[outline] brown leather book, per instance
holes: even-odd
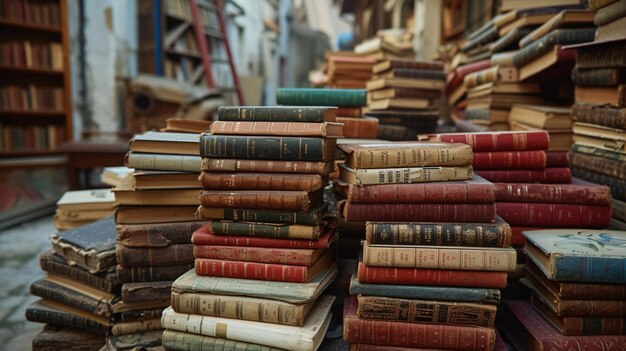
[[[200,192],[200,202],[203,207],[216,208],[237,208],[256,209],[285,210],[308,211],[322,203],[323,193],[322,189],[313,192],[299,191],[266,191],[254,190],[232,191],[207,190]]]
[[[118,245],[116,249],[117,264],[127,268],[134,267],[148,267],[173,265],[188,264],[193,262],[193,244],[176,244],[164,247],[152,248],[132,248],[122,245]]]
[[[224,173],[202,172],[198,178],[204,190],[224,190],[228,189],[237,190],[276,190],[299,191],[314,191],[320,189],[328,184],[328,176],[317,174],[261,173]]]

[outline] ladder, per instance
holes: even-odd
[[[196,38],[201,57],[201,61],[204,69],[206,82],[208,87],[216,89],[222,92],[235,92],[240,105],[245,105],[244,99],[229,43],[226,33],[226,28],[224,20],[224,16],[220,0],[187,0],[189,1]],[[212,67],[213,64],[227,64],[230,71],[232,86],[217,86]],[[212,57],[210,41],[206,37],[221,41],[225,52],[226,57]]]

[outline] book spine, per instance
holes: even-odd
[[[626,179],[626,163],[624,162],[608,159],[603,157],[599,157],[571,151],[570,156],[571,166],[606,175],[610,177],[617,178],[622,180]]]
[[[78,329],[97,334],[106,334],[109,328],[89,319],[68,313],[45,310],[33,308],[26,308],[25,319],[31,322],[42,323],[65,327]]]
[[[622,83],[626,80],[626,74],[624,74],[622,70],[615,68],[582,69],[574,68],[572,71],[572,80],[575,85],[584,86],[613,86]]]
[[[301,266],[296,266],[235,261],[229,261],[197,258],[195,261],[195,266],[196,274],[203,276],[223,277],[260,280],[288,282],[303,283],[307,282],[307,267]]]
[[[490,68],[469,74],[464,78],[464,84],[468,89],[485,83],[497,81],[498,75],[498,71],[499,67],[490,67]]]
[[[259,209],[282,210],[308,211],[313,205],[317,205],[321,200],[321,194],[301,192],[279,192],[271,193],[263,191],[253,192],[254,191],[244,192],[210,191],[202,191],[200,194],[200,202],[203,207],[214,208],[242,208]]]
[[[495,204],[443,204],[421,203],[397,204],[367,204],[351,203],[349,202],[345,204],[343,212],[346,221],[403,221],[452,222],[465,222],[488,223],[494,222],[495,218]]]
[[[412,149],[376,150],[357,150],[354,155],[356,161],[355,169],[364,168],[370,169],[381,168],[423,167],[428,166],[466,166],[471,165],[472,159],[472,150],[467,147],[455,145],[453,146],[443,146],[435,148],[428,148],[420,150]]]
[[[203,234],[195,233],[192,238],[193,245],[205,245],[228,246],[266,248],[302,249],[312,249],[327,248],[329,244],[329,239],[332,235],[325,235],[318,240],[295,240],[280,238],[268,238],[244,236],[223,236],[204,233]]]
[[[346,138],[371,139],[375,139],[377,136],[379,127],[379,123],[378,119],[374,118],[352,117],[337,117],[337,122],[343,123],[343,137]]]
[[[553,269],[554,275],[551,279],[558,281],[569,281],[593,283],[622,284],[626,283],[626,276],[625,261],[623,258],[603,257],[593,257],[567,256],[566,255],[555,261]],[[562,310],[567,307],[562,300],[561,302],[560,309]],[[623,301],[619,301],[622,307],[621,311],[626,311]],[[574,305],[570,305],[574,308],[583,308]],[[591,316],[596,316],[596,313]]]
[[[569,153],[566,151],[546,151],[546,168],[564,168],[569,167]]]
[[[234,246],[226,246],[194,245],[194,257],[199,258],[205,258],[217,260],[239,261],[265,263],[281,264],[303,266],[311,266],[313,263],[313,252],[310,250],[295,250],[272,248],[244,247]]]
[[[258,299],[215,295],[200,293],[182,293],[172,292],[171,301],[171,305],[173,310],[179,313],[185,313],[209,316],[247,320],[267,323],[271,323],[287,325],[302,326],[304,321],[305,304],[292,304],[276,300]]]
[[[168,246],[172,244],[186,244],[190,242],[192,233],[205,223],[199,222],[182,222],[180,223],[171,223],[151,225],[120,225],[117,227],[118,235],[118,242],[127,247],[161,247]]]
[[[492,350],[495,343],[495,330],[491,328],[446,325],[442,324],[428,324],[369,320],[351,317],[345,317],[344,322],[344,340],[350,343],[361,343],[394,346],[402,346],[416,348],[439,349],[457,350],[458,349],[474,351],[481,350]],[[436,338],[428,337],[436,334]]]
[[[528,170],[536,169],[540,170],[546,168],[546,153],[542,150],[535,151],[520,151],[498,152],[476,152],[473,154],[474,160],[472,165],[474,169],[479,170],[517,169]]]
[[[147,319],[160,318],[162,315],[163,308],[158,308],[158,309],[127,311],[116,314],[120,321],[125,322],[134,321],[142,319]]]
[[[271,137],[249,136],[231,136],[204,134],[200,137],[200,155],[204,157],[215,158],[251,159],[272,160],[301,161],[325,161],[329,159],[326,150],[330,148],[331,141],[335,139],[330,139],[303,137]]]
[[[358,281],[364,283],[398,284],[433,285],[448,286],[471,287],[493,288],[498,289],[506,286],[506,272],[469,271],[431,269],[403,268],[375,267],[368,267],[363,262],[359,262],[358,269]]]
[[[605,7],[597,9],[594,18],[594,24],[597,26],[602,26],[626,16],[626,4],[622,1],[617,1],[610,4]]]
[[[595,68],[618,67],[624,67],[626,64],[626,50],[620,41],[613,43],[608,43],[604,45],[602,50],[597,50],[597,47],[594,46],[586,48],[581,48],[577,49],[576,60],[576,66],[580,68]]]
[[[493,327],[495,321],[496,307],[492,305],[457,303],[434,301],[399,299],[371,296],[358,296],[358,305],[357,314],[360,319],[366,319],[395,321],[415,323],[429,323],[459,325],[470,325],[486,327]]]
[[[623,222],[626,222],[626,203],[623,201],[618,200],[614,199],[611,199],[612,216],[617,219]]]
[[[609,226],[611,215],[610,205],[583,205],[577,204],[529,203],[497,202],[496,205],[498,215],[503,218],[506,222],[513,226],[577,227],[590,228],[603,228]]]
[[[568,184],[562,185],[527,184],[505,183],[495,183],[496,189],[496,201],[503,202],[560,203],[606,205],[610,203],[611,194],[609,187],[599,186],[592,186]]]
[[[211,224],[211,233],[219,235],[228,235],[251,236],[274,238],[303,239],[306,240],[315,240],[319,238],[321,230],[319,226],[287,225],[271,225],[252,222],[248,222],[244,223],[240,222],[214,221]]]
[[[85,295],[51,282],[44,279],[40,279],[30,284],[30,294],[46,299],[74,307],[100,316],[107,317],[111,315],[110,301],[91,298]]]
[[[200,206],[196,214],[198,218],[208,220],[222,220],[250,222],[275,223],[285,223],[305,225],[312,225],[318,222],[322,213],[317,211],[306,212],[292,211],[274,211],[258,209],[242,209],[220,208],[209,208]]]
[[[47,259],[43,253],[40,257],[40,266],[42,270],[51,273],[55,273],[78,281],[107,292],[114,292],[118,287],[117,283],[112,279],[107,279],[101,276],[92,274],[86,271]]]
[[[163,333],[162,340],[162,346],[168,350],[181,351],[195,350],[212,351],[283,351],[285,350],[266,346],[219,338],[212,337],[201,335],[165,329]]]
[[[622,335],[626,334],[626,321],[624,318],[598,317],[566,317],[562,319],[564,327],[562,331],[563,335],[569,336],[586,335]]]
[[[363,251],[363,261],[367,266],[376,267],[387,267],[410,268],[490,271],[514,271],[516,267],[516,251],[512,249],[508,250],[472,249],[467,250],[454,248],[437,248],[406,246],[373,246],[365,241]]]
[[[445,80],[446,76],[445,72],[441,70],[419,69],[401,68],[397,68],[392,71],[393,72],[392,76],[395,77],[411,78],[420,79],[434,79]]]
[[[212,190],[232,189],[235,190],[277,190],[300,191],[313,191],[319,189],[325,185],[323,180],[327,180],[322,175],[308,174],[246,173],[206,173],[202,172],[199,178],[202,185],[203,189]]]
[[[544,150],[548,149],[549,145],[549,136],[547,132],[543,131],[532,132],[516,133],[517,132],[509,133],[476,133],[444,134],[420,136],[420,140],[434,140],[443,142],[462,143],[470,145],[474,152],[511,151]]]
[[[144,282],[167,281],[172,281],[193,268],[193,264],[185,264],[183,265],[157,266],[155,267],[135,267],[129,268],[118,266],[117,269],[117,276],[120,283],[137,283]]]
[[[271,135],[278,136],[295,136],[318,137],[326,137],[326,123],[313,123],[291,122],[245,122],[223,121],[215,121],[210,125],[209,133],[216,135],[248,135],[267,136]]]
[[[293,173],[316,174],[323,174],[327,173],[327,162],[290,161],[255,160],[217,159],[202,158],[202,172],[238,172],[271,173]]]
[[[163,300],[167,300],[170,298],[172,282],[170,281],[163,281],[161,282],[135,283],[128,283],[123,285],[121,292],[122,301],[125,303],[134,303]]]
[[[600,296],[610,300],[618,300],[622,301],[626,299],[626,285],[610,284],[591,285],[589,284],[563,283],[559,283],[559,297],[564,300],[591,300],[596,299]]]
[[[354,171],[356,184],[361,185],[396,184],[417,183],[441,181],[454,181],[471,179],[473,174],[472,166],[466,167],[423,167],[401,168],[365,169],[358,169]],[[344,172],[350,172],[340,167],[340,174]]]
[[[593,147],[579,144],[572,144],[572,151],[575,152],[582,153],[590,155],[597,156],[613,160],[622,161],[626,162],[626,154],[624,154],[607,150]]]
[[[467,120],[489,120],[489,112],[491,112],[487,109],[466,109],[463,113],[464,119]]]
[[[193,244],[176,244],[165,247],[153,248],[132,248],[121,245],[117,246],[116,251],[117,261],[119,265],[129,268],[131,267],[160,266],[187,264],[193,262]]]
[[[513,62],[514,66],[519,67],[524,66],[536,58],[553,48],[554,45],[559,44],[565,45],[591,41],[593,41],[595,36],[595,28],[586,28],[582,29],[558,29],[545,36],[540,39],[533,42],[516,53],[513,57]]]
[[[623,180],[598,173],[585,169],[577,167],[572,167],[572,174],[576,177],[590,182],[607,186],[611,189],[612,197],[619,200],[626,201],[626,184]]]
[[[590,300],[566,300],[560,301],[557,305],[558,315],[562,317],[622,317],[626,312],[626,302],[622,301],[596,300],[592,299]],[[606,279],[606,273],[605,275],[605,281]],[[534,295],[532,298],[535,299]]]
[[[130,152],[125,156],[125,165],[130,168],[145,170],[181,171],[190,172],[200,172],[201,159],[199,156],[179,155],[151,154],[146,154]]]
[[[451,246],[488,247],[509,247],[511,243],[511,229],[507,223],[497,224],[451,223],[383,223],[367,222],[366,227],[366,240],[372,244],[393,245],[416,245]]]
[[[337,116],[348,117],[362,117],[363,113],[363,112],[362,108],[358,107],[338,107],[337,110]]]
[[[112,326],[111,330],[111,334],[115,336],[141,333],[149,331],[163,329],[161,322],[161,318],[154,318],[150,319],[144,319],[136,321],[122,322],[116,323]]]
[[[567,183],[571,183],[572,174],[569,168],[547,168],[544,170],[514,170],[510,171],[504,170],[476,170],[476,174],[492,182],[517,183],[529,183],[536,182],[558,184]]]
[[[608,106],[604,106],[585,104],[574,104],[572,108],[572,116],[574,121],[595,124],[617,129],[626,129],[626,108],[616,108]]]
[[[276,100],[278,104],[283,105],[327,106],[358,107],[367,105],[366,96],[366,90],[362,89],[328,89],[284,88],[278,88],[276,91]]]
[[[260,107],[256,106],[252,107],[248,106],[220,106],[218,109],[218,117],[219,121],[260,121],[283,122],[324,122],[326,113],[330,109],[326,107]]]

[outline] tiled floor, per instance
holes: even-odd
[[[48,237],[54,232],[52,217],[48,216],[0,232],[0,350],[30,350],[33,337],[43,328],[40,324],[27,322],[24,317],[25,311],[29,304],[37,299],[29,294],[29,284],[43,275],[38,263],[39,253],[49,248],[50,244]]]

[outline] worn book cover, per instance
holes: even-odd
[[[195,221],[195,222],[162,223],[152,224],[124,225],[117,225],[118,234],[117,238],[120,243],[127,247],[165,247],[174,244],[186,244],[190,243],[193,232],[203,226],[206,222]]]
[[[258,343],[249,343],[226,339],[195,334],[173,330],[164,330],[162,338],[162,344],[165,348],[175,350],[198,350],[205,348],[208,350],[216,350],[220,349],[227,350],[244,350],[267,351],[284,351],[284,349],[271,347],[257,344]]]
[[[121,295],[122,301],[125,303],[141,303],[151,301],[159,301],[166,300],[170,297],[172,281],[156,281],[158,282],[127,283],[122,286]]]
[[[117,280],[117,276],[114,267],[112,267],[106,271],[95,274],[89,272],[86,268],[76,265],[70,265],[66,259],[49,251],[41,252],[39,259],[40,266],[43,271],[65,277],[82,283],[103,291],[111,293],[119,291],[120,285]]]
[[[62,304],[55,301],[42,299],[34,302],[27,308],[25,314],[26,320],[33,322],[50,324],[62,327],[74,328],[97,334],[106,334],[111,324],[110,319],[95,315],[71,306]]]
[[[164,331],[160,330],[155,330],[153,331],[142,332],[123,335],[108,335],[106,339],[106,346],[107,350],[132,350],[138,347],[146,348],[147,350],[151,350],[152,348],[161,346],[161,337]]]
[[[397,184],[418,183],[468,180],[472,178],[473,174],[472,166],[452,167],[437,167],[433,166],[427,167],[391,168],[363,169],[355,169],[348,166],[344,163],[339,163],[339,178],[346,183],[360,186],[384,184]]]
[[[139,135],[138,135],[129,141],[130,150],[134,152],[168,154],[191,155],[199,155],[199,135],[194,133],[172,133],[149,131]]]
[[[46,325],[42,331],[36,335],[32,341],[32,350],[35,351],[86,351],[96,351],[101,349],[105,344],[105,336],[96,333],[92,333],[73,328],[59,327],[51,325]]]

